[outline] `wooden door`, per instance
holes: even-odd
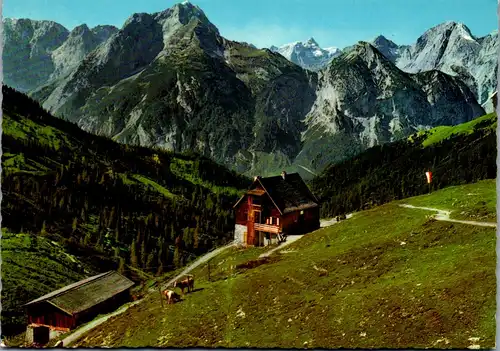
[[[44,345],[48,343],[49,341],[49,337],[50,331],[48,327],[44,326],[38,326],[33,329],[33,341],[40,344]]]
[[[255,210],[254,213],[254,223],[262,224],[262,212],[259,210]]]

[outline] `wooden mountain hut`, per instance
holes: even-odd
[[[248,190],[237,202],[234,206],[236,213],[236,218],[234,238],[239,243],[250,246],[261,246],[266,244],[266,238],[268,243],[276,242],[281,233],[292,235],[304,234],[320,228],[320,209],[319,202],[298,173],[289,174],[282,172],[280,176],[264,177],[257,176]]]
[[[111,312],[121,305],[131,300],[130,289],[135,283],[114,271],[109,271],[77,282],[38,298],[24,305],[27,315],[29,324],[27,328],[26,341],[30,344],[35,343],[43,345],[58,335],[65,333],[88,321],[94,319],[97,315]]]

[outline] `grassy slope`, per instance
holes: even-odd
[[[150,346],[190,347],[197,346],[249,347],[374,348],[467,348],[470,344],[469,337],[479,337],[481,348],[493,348],[495,335],[495,229],[427,220],[425,212],[398,207],[396,202],[355,214],[352,219],[317,231],[292,244],[287,251],[269,262],[251,269],[241,269],[236,265],[257,257],[262,249],[228,252],[212,262],[211,272],[212,282],[208,282],[206,266],[195,272],[197,291],[186,296],[182,302],[162,309],[155,294],[145,302],[101,326],[79,342],[79,346],[143,347]],[[407,199],[406,204],[459,207],[470,200],[469,192],[475,192],[488,203],[494,203],[494,181],[487,182],[441,190],[431,195]],[[329,272],[323,276],[315,267]],[[450,193],[456,204],[449,203]]]
[[[98,236],[99,203],[114,201],[120,205],[120,195],[129,207],[131,216],[138,214],[135,221],[140,221],[148,214],[158,210],[154,206],[156,201],[165,198],[185,203],[191,201],[190,191],[201,189],[214,198],[224,195],[221,199],[237,199],[246,180],[209,160],[195,155],[165,153],[158,150],[138,149],[93,136],[66,122],[53,118],[24,96],[4,86],[3,128],[2,185],[4,193],[2,204],[3,225],[2,251],[4,251],[2,269],[2,334],[9,335],[19,332],[24,328],[24,315],[20,305],[51,291],[88,276],[114,267],[101,265],[103,256],[106,262],[119,259],[114,257],[113,246],[105,252],[95,251],[93,239],[87,247],[77,247],[87,235]],[[12,182],[19,176],[25,180],[23,184],[38,182],[47,196],[58,195],[67,192],[74,202],[67,211],[81,212],[81,207],[75,208],[75,202],[82,193],[88,195],[89,212],[87,221],[78,219],[76,230],[71,226],[75,215],[65,213],[65,206],[58,210],[57,217],[52,218],[46,212],[47,202],[29,190],[17,194]],[[95,175],[96,169],[82,167],[89,177],[95,177],[98,181],[105,172],[126,185],[125,189],[129,194],[117,194],[112,183],[94,185],[102,187],[95,193],[91,193],[82,185],[76,187],[77,175],[67,171],[63,174],[68,180],[65,184],[53,185],[54,174],[74,163],[85,159],[88,164],[95,164],[100,176]],[[130,238],[125,238],[122,231],[119,245],[122,255],[128,264]],[[190,216],[204,206],[204,197],[200,197],[201,205],[192,204],[185,207]],[[35,221],[37,216],[47,222],[47,236],[41,234],[42,220]],[[89,268],[84,272],[68,258],[76,255],[75,260]],[[140,196],[146,192],[153,199],[142,205]],[[156,212],[165,221],[174,221],[173,216],[162,216],[161,212]],[[26,250],[26,247],[35,235],[40,239]],[[165,235],[162,230],[154,229],[152,236]],[[166,246],[173,245],[172,239],[166,236]],[[38,151],[41,146],[49,147],[43,154]],[[160,177],[170,171],[174,177]],[[219,209],[219,204],[215,204],[213,212]],[[187,166],[179,170],[179,163]],[[121,159],[117,155],[122,153],[126,156]],[[152,240],[150,245],[155,245],[157,240]],[[146,214],[139,206],[146,207]],[[155,166],[160,175],[156,177]],[[140,197],[134,200],[134,194]],[[205,234],[201,228],[200,235]],[[51,241],[57,243],[50,246]]]
[[[497,218],[496,207],[496,193],[495,180],[488,179],[476,183],[459,186],[451,186],[430,194],[418,196],[411,199],[411,204],[415,206],[430,207],[439,209],[452,211],[451,218],[463,220],[486,221],[494,222]],[[401,200],[397,203],[408,203],[408,200]]]
[[[418,136],[424,135],[425,139],[422,144],[425,147],[441,142],[453,136],[459,135],[470,134],[474,132],[476,128],[481,128],[481,126],[485,125],[487,129],[495,131],[497,127],[496,114],[492,113],[487,115],[477,118],[471,121],[454,126],[441,126],[417,133]],[[409,136],[409,141],[413,140],[414,136]]]
[[[436,194],[427,195],[416,197],[413,201],[414,206],[430,206],[435,208],[444,209],[455,210],[453,218],[458,219],[477,220],[481,221],[496,220],[496,188],[492,180],[485,180],[477,183],[460,186],[451,186]],[[496,113],[491,113],[486,115],[465,123],[454,126],[440,126],[418,134],[425,135],[422,144],[424,148],[444,141],[458,135],[470,135],[480,128],[494,133],[497,128],[497,118]],[[466,197],[462,198],[462,201],[458,201],[458,197],[466,192]],[[411,142],[412,137],[408,138]]]
[[[25,234],[15,234],[2,231],[2,290],[1,294],[2,302],[2,325],[24,324],[24,311],[19,305],[19,301],[28,301],[34,297],[41,296],[51,291],[84,278],[94,272],[91,267],[82,262],[76,257],[67,253],[61,245],[45,237]]]

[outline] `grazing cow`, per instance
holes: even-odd
[[[187,278],[183,281],[186,281],[188,284],[188,289],[192,292],[194,289],[194,276],[192,275],[187,275]]]
[[[187,289],[189,293],[190,292],[194,289],[194,277],[191,275],[190,275],[186,278],[179,282],[180,281],[175,281],[174,284],[174,288],[178,287],[181,289],[183,296],[184,294],[184,289],[188,288]]]
[[[166,289],[168,290],[163,291],[163,295],[166,297],[167,301],[168,304],[175,303],[175,301],[176,301],[180,300],[180,296],[176,293],[174,291],[170,290]]]

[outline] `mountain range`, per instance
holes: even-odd
[[[497,87],[498,53],[499,48],[498,31],[496,30],[485,36],[481,37],[474,36],[466,25],[451,21],[447,21],[431,28],[421,35],[413,45],[399,45],[381,35],[369,42],[400,69],[409,73],[415,73],[436,70],[458,77],[466,83],[481,104],[485,104]],[[298,42],[282,46],[278,49],[274,46],[270,48],[280,53],[288,59],[304,68],[311,70],[318,70],[324,68],[336,57],[342,52],[348,52],[355,46],[350,46],[340,50],[332,48],[321,49],[314,40],[314,38],[304,43]],[[491,104],[484,106],[488,112],[492,112],[493,108]]]
[[[113,26],[97,26],[91,29],[85,24],[76,27],[71,31],[56,22],[25,19],[14,19],[6,18],[3,22],[5,39],[3,56],[4,78],[4,83],[20,91],[25,92],[32,90],[67,73],[76,67],[84,58],[89,53],[99,45],[111,37],[118,29]]]
[[[312,39],[303,44],[296,43],[288,47],[265,49],[223,38],[199,7],[187,2],[154,14],[139,13],[132,15],[119,30],[109,26],[90,29],[84,24],[70,32],[55,23],[25,20],[9,21],[4,59],[8,57],[6,83],[21,91],[26,91],[54,115],[75,122],[83,129],[125,143],[164,148],[179,152],[190,150],[204,155],[241,173],[268,175],[282,169],[300,171],[303,176],[311,176],[329,164],[348,158],[371,146],[402,138],[420,129],[465,122],[485,114],[476,97],[490,91],[495,71],[490,54],[497,44],[489,37],[474,39],[483,49],[471,44],[474,49],[467,57],[461,50],[465,39],[456,36],[461,30],[456,26],[443,33],[454,39],[444,46],[438,30],[432,29],[412,47],[400,47],[380,36],[373,43],[361,42],[345,50],[323,49]],[[465,66],[459,76],[444,71],[452,64],[443,65],[453,59]],[[23,75],[15,65],[24,51],[31,53]],[[474,88],[474,77],[468,71],[487,75],[480,88]],[[449,51],[433,59],[431,48],[439,44]],[[306,69],[293,61],[314,66],[314,70]],[[35,76],[35,80],[26,79],[26,71]],[[431,65],[424,65],[425,60],[433,61]],[[484,61],[481,69],[474,66]],[[19,28],[38,28],[24,31]],[[297,53],[300,48],[309,52]]]
[[[304,68],[316,71],[323,68],[330,63],[332,59],[340,55],[341,51],[339,48],[333,47],[322,49],[314,39],[313,37],[304,42],[296,42],[284,45],[280,47],[272,46],[270,48],[273,52],[277,52],[279,53],[289,60]]]

